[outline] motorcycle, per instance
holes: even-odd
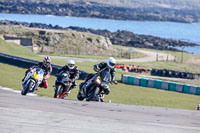
[[[70,87],[70,83],[71,81],[69,77],[70,77],[70,76],[69,72],[66,72],[62,71],[57,77],[56,81],[55,82],[55,89],[54,98],[57,98],[64,99],[66,94],[71,90]]]
[[[109,71],[108,68],[107,68],[102,69],[102,70],[95,74],[89,74],[85,81],[79,85],[80,90],[79,91],[77,97],[78,100],[83,101],[85,98],[86,100],[87,101],[95,101],[104,102],[104,94],[105,94],[104,90],[107,88],[109,88],[108,83],[109,85],[111,76]]]
[[[26,95],[27,93],[31,93],[35,91],[41,83],[43,80],[44,76],[44,72],[42,68],[36,67],[34,68],[28,72],[26,76],[23,81],[22,86],[23,88],[21,92],[22,95]]]

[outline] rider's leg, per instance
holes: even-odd
[[[39,87],[42,87],[46,89],[48,87],[48,83],[47,80],[43,80],[41,84],[40,83]]]
[[[73,89],[77,87],[77,82],[75,81],[73,82],[72,83],[72,84],[70,88]]]
[[[104,90],[104,94],[108,95],[110,92],[110,88],[105,88]]]

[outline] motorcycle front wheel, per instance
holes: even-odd
[[[62,85],[56,85],[54,96],[54,98],[60,98],[60,96],[62,93]]]
[[[78,93],[77,98],[79,101],[83,101],[84,99],[85,98],[81,96],[83,95],[79,92]]]
[[[29,90],[31,90],[35,83],[32,81],[30,81],[23,92],[23,89],[21,93],[22,95],[26,95],[27,94]]]
[[[95,86],[92,86],[88,92],[86,97],[86,101],[90,101],[94,98],[99,94],[100,88]]]

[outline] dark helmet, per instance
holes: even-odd
[[[43,64],[46,68],[47,67],[51,64],[51,61],[50,56],[49,58],[48,56],[44,58],[43,60]]]

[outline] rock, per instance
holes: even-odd
[[[127,8],[119,6],[108,5],[97,2],[78,1],[62,2],[61,3],[57,2],[52,4],[51,2],[47,1],[42,2],[32,1],[28,1],[24,2],[24,0],[11,0],[7,1],[1,1],[0,4],[0,12],[7,13],[30,14],[43,14],[50,15],[67,16],[88,17],[95,18],[93,17],[100,18],[111,19],[122,20],[126,20],[149,21],[172,21],[179,22],[196,23],[200,22],[199,17],[200,19],[200,10],[192,8],[188,9],[164,8],[166,7],[158,6],[150,7],[146,7],[144,3],[143,2],[143,7],[137,8],[138,7]],[[137,4],[140,2],[136,2]]]
[[[103,48],[108,49],[111,45],[112,47],[112,44],[109,39],[102,36],[98,36],[96,40],[97,41],[99,45],[103,46]]]
[[[38,23],[28,23],[12,21],[4,20],[0,20],[0,25],[20,25],[32,27],[36,28],[49,29],[71,30],[72,30],[80,32],[85,32],[100,35],[102,35],[95,39],[94,39],[90,37],[86,37],[85,35],[81,35],[80,38],[85,39],[83,38],[87,38],[86,40],[91,43],[97,43],[102,46],[106,49],[108,49],[112,44],[115,45],[129,46],[133,47],[146,48],[157,49],[162,50],[179,51],[176,49],[172,47],[193,46],[197,46],[197,44],[174,40],[156,37],[148,35],[138,35],[133,33],[129,31],[122,30],[122,31],[119,30],[115,32],[111,32],[107,30],[97,30],[84,28],[76,27],[62,27],[57,25],[55,26]],[[58,34],[51,38],[46,39],[44,38],[42,39],[43,43],[44,44],[48,45],[52,45],[58,43],[62,37],[61,38],[62,34]],[[75,38],[77,38],[78,37],[74,34],[70,34]]]

